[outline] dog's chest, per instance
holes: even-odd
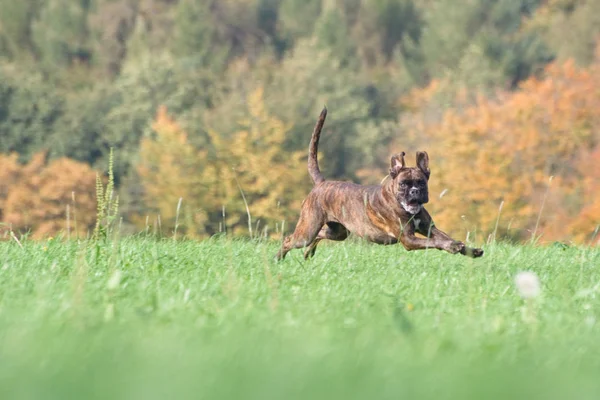
[[[413,218],[412,221],[414,228],[416,232],[420,231],[421,225],[422,225],[421,220],[417,218]]]
[[[367,203],[366,211],[370,223],[364,234],[367,239],[373,242],[381,244],[392,244],[397,243],[401,230],[399,221],[397,221],[393,218],[386,217],[372,207]]]

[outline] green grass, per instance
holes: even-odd
[[[126,238],[114,244],[48,242],[0,243],[0,399],[125,398],[129,399],[230,398],[257,399],[374,399],[378,398],[481,399],[487,398],[596,399],[600,396],[600,249],[489,245],[483,258],[475,260],[436,251],[407,252],[400,246],[380,246],[349,242],[321,245],[314,259],[304,263],[301,251],[292,251],[283,263],[271,262],[278,243],[217,239],[199,242]],[[514,288],[514,275],[523,269],[537,272],[543,286],[541,297],[526,305]]]

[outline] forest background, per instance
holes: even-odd
[[[69,229],[85,236],[93,228],[96,216],[96,171],[106,172],[110,149],[114,148],[114,172],[123,232],[160,231],[169,235],[175,228],[188,237],[204,237],[220,232],[274,236],[293,228],[301,201],[312,186],[306,170],[306,154],[310,133],[321,108],[327,104],[329,114],[322,138],[320,161],[326,178],[378,183],[386,176],[390,155],[406,150],[413,165],[415,150],[427,150],[431,158],[430,210],[439,226],[453,234],[482,242],[494,238],[598,244],[600,210],[600,0],[8,0],[0,0],[0,231],[44,237]]]

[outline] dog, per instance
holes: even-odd
[[[318,243],[324,239],[343,241],[352,233],[374,243],[388,245],[400,242],[406,250],[437,249],[446,251],[452,254],[458,253],[475,258],[483,255],[483,250],[478,248],[469,248],[462,242],[453,239],[436,227],[430,215],[423,206],[429,201],[428,192],[428,181],[430,177],[429,158],[427,153],[420,151],[416,153],[416,167],[405,167],[405,152],[392,156],[389,176],[380,185],[364,186],[350,182],[328,181],[321,174],[317,158],[319,140],[328,110],[324,107],[314,128],[309,146],[308,171],[314,183],[314,187],[302,203],[300,216],[293,233],[285,238],[279,251],[276,256],[276,260],[282,260],[291,249],[305,248],[304,259],[314,256]],[[416,237],[417,233],[425,237]]]

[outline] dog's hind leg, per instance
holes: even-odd
[[[304,258],[307,259],[313,257],[316,251],[316,248],[321,239],[317,238],[306,248],[306,249],[304,253]]]
[[[276,260],[282,260],[291,249],[308,247],[309,248],[312,246],[325,222],[325,215],[319,210],[314,210],[307,207],[303,207],[300,217],[293,234],[286,237],[283,242],[280,250],[276,256]]]
[[[345,240],[349,236],[349,232],[342,224],[335,222],[327,222],[322,228],[314,241],[310,245],[306,250],[304,254],[304,258],[307,259],[315,255],[317,244],[323,239],[327,239],[337,241],[341,241]]]

